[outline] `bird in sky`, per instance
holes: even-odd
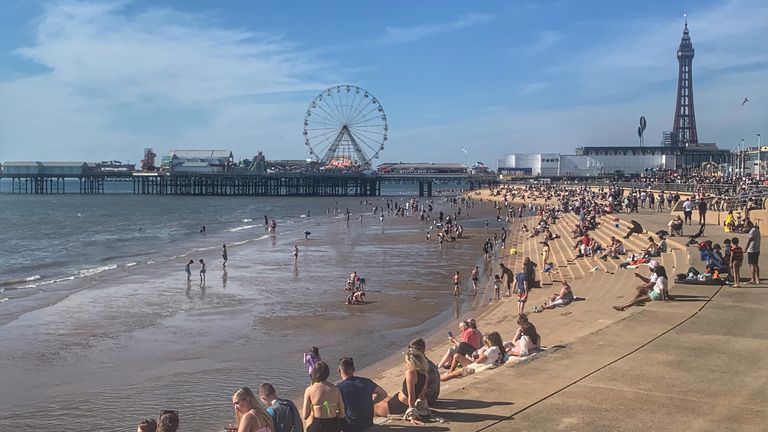
[[[743,106],[749,101],[747,97],[745,97],[741,105],[742,106]]]

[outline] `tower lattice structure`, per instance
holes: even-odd
[[[694,106],[693,87],[692,61],[694,57],[694,49],[690,39],[688,27],[686,20],[682,38],[677,51],[677,55],[679,67],[676,108],[675,112],[673,130],[673,135],[679,146],[685,146],[698,143]]]

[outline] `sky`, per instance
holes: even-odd
[[[639,116],[647,117],[646,145],[658,145],[663,131],[672,129],[678,68],[676,54],[686,13],[695,54],[693,65],[694,98],[699,140],[731,149],[743,139],[753,146],[768,130],[768,7],[766,0],[700,0],[624,2],[587,0],[527,1],[329,1],[321,2],[232,0],[216,2],[195,0],[55,1],[3,0],[0,4],[0,160],[139,161],[146,146],[161,155],[172,149],[230,149],[237,159],[251,157],[261,149],[268,159],[304,159],[310,156],[302,134],[305,114],[313,99],[325,89],[343,83],[361,87],[377,98],[387,115],[388,139],[376,162],[483,162],[490,165],[508,153],[560,152],[571,155],[578,146],[636,145]]]

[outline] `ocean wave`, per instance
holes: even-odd
[[[35,285],[31,285],[30,287],[34,287],[52,284],[67,281],[76,279],[75,278],[75,276],[67,276],[65,277],[57,278],[41,282],[39,284]]]
[[[254,219],[249,219],[245,218],[247,219],[242,219],[241,222],[246,223],[254,221],[252,220]]]
[[[248,229],[257,228],[255,227],[260,227],[263,225],[244,225],[242,226],[241,226],[233,228],[226,230],[229,232],[236,232]]]
[[[117,264],[111,264],[109,265],[96,267],[82,270],[78,271],[77,275],[80,277],[90,276],[106,271],[117,269]]]
[[[0,303],[5,303],[3,302],[9,301],[9,298],[1,298],[0,301]]]
[[[35,281],[39,280],[43,277],[40,275],[33,275],[35,276],[31,276],[24,278],[16,279],[12,279],[4,281],[0,281],[0,287],[14,285],[22,283]]]
[[[136,262],[130,262],[126,264],[126,268],[131,267],[138,265],[138,263]]]

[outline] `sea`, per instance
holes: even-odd
[[[78,430],[121,431],[133,429],[143,418],[156,417],[161,409],[179,409],[183,431],[217,431],[233,421],[230,397],[237,388],[271,382],[283,397],[297,398],[308,383],[307,370],[300,358],[313,345],[332,364],[343,356],[354,356],[358,368],[373,365],[403,348],[414,337],[423,336],[452,319],[477,312],[485,298],[465,295],[454,301],[449,284],[454,271],[461,270],[467,280],[474,264],[483,266],[484,285],[493,264],[481,258],[481,243],[500,227],[490,206],[464,207],[460,222],[467,228],[465,238],[438,245],[432,221],[420,222],[418,216],[398,217],[387,212],[386,206],[404,205],[412,198],[435,205],[430,219],[458,212],[446,197],[455,196],[459,185],[445,185],[445,196],[418,198],[408,186],[393,186],[380,197],[231,197],[143,196],[121,193],[98,195],[10,195],[8,182],[0,186],[0,430]],[[344,281],[353,270],[367,279],[367,306],[345,306]],[[266,230],[265,218],[278,224],[275,235]],[[226,243],[230,258],[225,268],[220,252]],[[188,283],[184,265],[192,259],[192,278]],[[206,262],[205,282],[200,279],[200,258]],[[384,208],[384,220],[373,214],[374,207]],[[299,249],[298,261],[290,254],[296,245]],[[425,239],[431,227],[432,241]]]

